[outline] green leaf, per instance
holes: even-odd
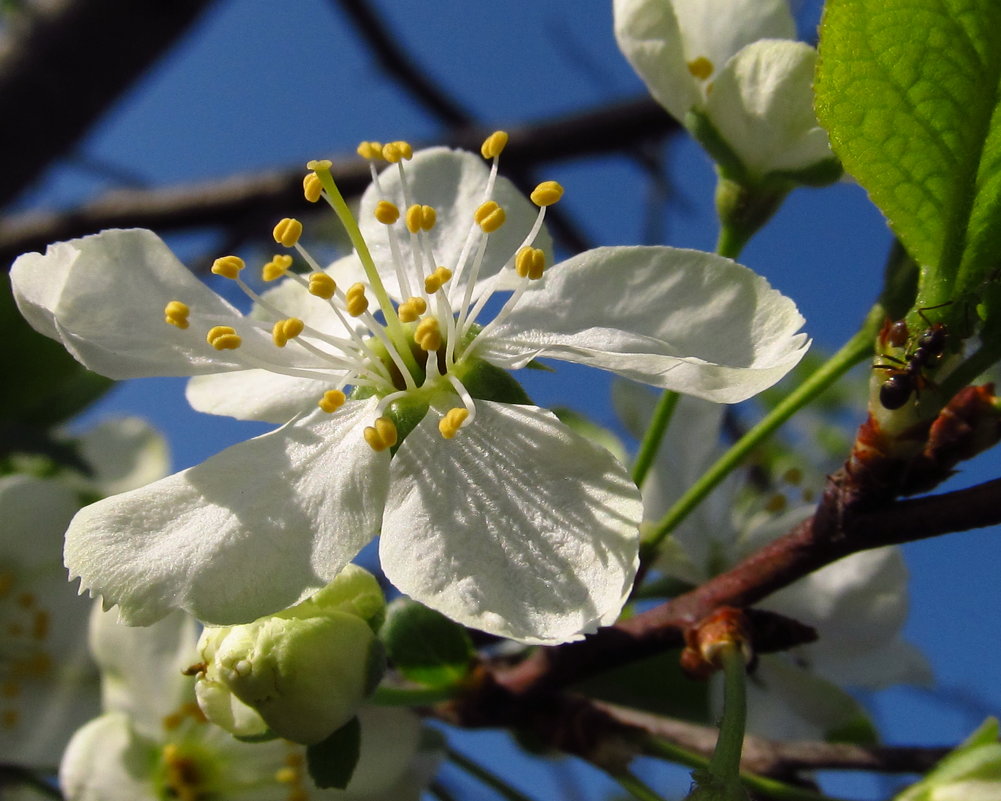
[[[465,629],[439,613],[409,599],[401,598],[390,604],[381,634],[389,657],[395,668],[406,678],[414,682],[435,688],[453,686],[461,681],[467,676],[475,652],[471,641]]]
[[[360,756],[360,746],[361,732],[359,719],[355,717],[320,743],[308,746],[306,750],[307,765],[309,773],[317,787],[324,789],[332,788],[345,789],[350,781]]]
[[[889,220],[890,225],[922,269],[917,305],[924,308],[968,298],[996,273],[1001,245],[1001,113],[998,106],[1001,77],[1001,4],[995,0],[828,0],[821,29],[816,87],[817,115],[830,134],[833,150]]]

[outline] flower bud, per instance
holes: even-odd
[[[349,721],[378,683],[384,668],[384,654],[375,632],[384,614],[385,602],[375,578],[362,569],[350,564],[332,583],[298,605],[245,625],[206,628],[198,643],[203,666],[196,688],[199,705],[210,720],[240,737],[264,737],[270,732],[302,744],[318,743]]]

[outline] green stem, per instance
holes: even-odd
[[[369,700],[376,705],[383,706],[427,706],[454,699],[461,691],[459,687],[451,686],[437,688],[423,687],[411,688],[379,685]]]
[[[727,258],[736,259],[739,255],[748,240],[748,238],[743,231],[739,231],[733,226],[725,223],[721,223],[715,250],[716,253]]]
[[[654,792],[649,786],[632,773],[627,770],[620,773],[610,774],[617,781],[619,785],[634,797],[640,801],[664,801],[663,797]]]
[[[833,356],[767,414],[758,424],[753,427],[711,466],[702,477],[689,488],[648,535],[643,544],[644,553],[650,555],[657,547],[747,455],[795,413],[819,395],[856,364],[872,354],[873,340],[886,314],[881,305],[877,304],[871,310],[859,331]]]
[[[665,390],[658,401],[649,425],[640,444],[639,450],[632,471],[632,477],[635,484],[640,488],[655,458],[680,396],[677,392]]]
[[[742,652],[738,645],[728,643],[721,646],[720,654],[723,663],[724,685],[724,707],[716,746],[707,770],[728,785],[739,781],[741,756],[746,724],[746,666]]]
[[[447,757],[451,762],[496,791],[509,801],[533,801],[528,797],[509,785],[502,779],[482,766],[450,748],[446,752]]]

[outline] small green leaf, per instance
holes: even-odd
[[[386,621],[381,632],[390,660],[399,672],[409,680],[431,687],[445,687],[455,685],[467,676],[474,654],[473,645],[465,629],[439,613],[409,599],[400,598],[390,604]]]
[[[969,297],[997,270],[1001,241],[1001,112],[998,105],[1001,76],[1001,4],[995,0],[828,0],[821,29],[816,87],[817,115],[830,134],[833,150],[889,220],[890,225],[922,269],[917,305],[925,308]]]
[[[306,752],[308,771],[317,787],[323,789],[345,789],[350,781],[360,756],[360,746],[361,732],[359,719],[355,717],[321,742],[307,747]]]

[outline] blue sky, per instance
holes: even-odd
[[[361,139],[433,141],[440,126],[377,69],[332,1],[306,0],[280,4],[263,0],[225,0],[105,117],[80,148],[82,155],[124,167],[153,187],[299,163],[350,152]],[[486,126],[504,126],[588,108],[602,102],[639,96],[644,88],[619,53],[612,37],[610,3],[603,0],[509,0],[503,4],[447,0],[383,0],[375,3],[416,61]],[[936,744],[959,740],[979,721],[978,715],[1001,707],[1001,691],[995,678],[999,630],[994,531],[981,531],[907,546],[906,555],[912,574],[912,614],[906,634],[929,655],[942,689],[935,693],[900,689],[873,698],[880,723],[890,742]],[[852,334],[878,290],[882,264],[890,239],[882,219],[860,188],[847,182],[822,190],[798,190],[740,258],[798,303],[817,346],[833,350]],[[564,204],[594,244],[627,244],[641,242],[645,233],[647,185],[640,171],[627,158],[610,158],[555,164],[537,177],[561,180],[567,191]],[[87,420],[124,412],[146,416],[168,434],[177,469],[196,463],[260,428],[193,413],[183,400],[183,381],[153,379],[120,385],[85,416]],[[712,170],[701,151],[677,139],[664,151],[679,200],[664,219],[663,242],[675,246],[713,249]],[[605,424],[613,421],[605,378],[570,370],[564,380],[532,388],[539,405],[567,404],[567,388],[580,399],[572,403]],[[24,202],[43,206],[68,205],[105,185],[68,161],[55,168]],[[998,474],[999,458],[988,454],[967,467],[950,486],[965,486]],[[962,712],[951,711],[941,696],[961,693],[967,703]],[[181,252],[192,249],[193,240],[177,240]]]

